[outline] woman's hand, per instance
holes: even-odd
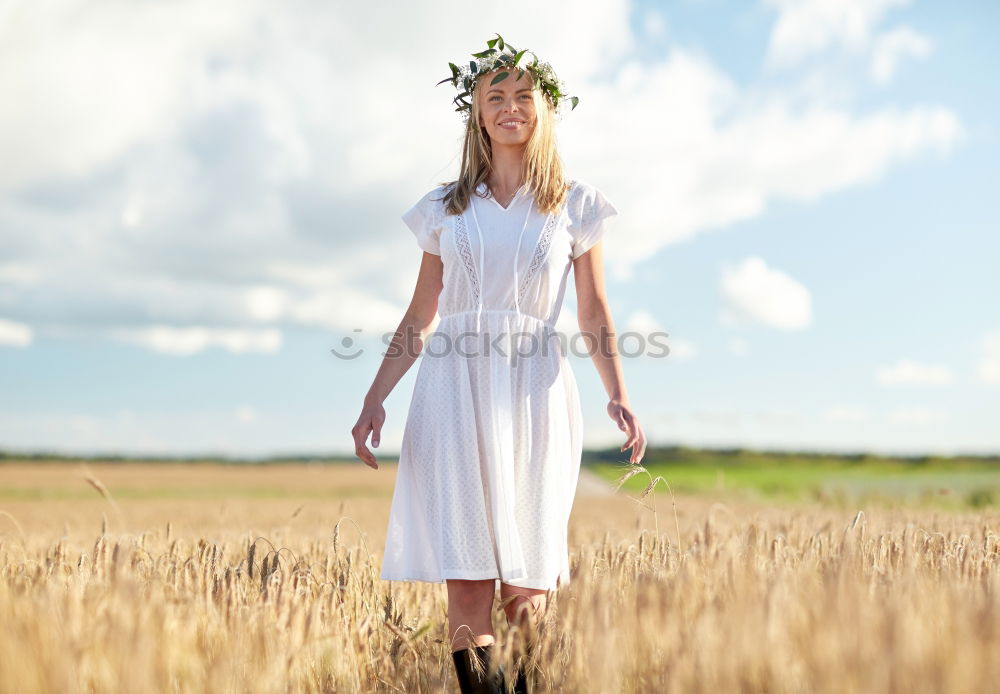
[[[624,451],[629,448],[633,448],[629,461],[632,465],[640,463],[645,452],[646,446],[646,437],[638,419],[632,411],[630,405],[616,400],[611,400],[608,405],[608,412],[612,420],[616,422],[620,429],[627,434],[627,440],[620,450]]]
[[[375,469],[379,469],[375,457],[366,444],[369,433],[372,433],[372,446],[377,448],[380,441],[380,432],[386,416],[385,411],[380,403],[365,404],[357,422],[351,431],[355,444],[356,455],[366,464]]]

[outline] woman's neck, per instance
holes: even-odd
[[[513,193],[523,184],[522,175],[524,146],[498,146],[494,144],[492,155],[492,166],[493,170],[489,178],[489,185],[492,190],[508,194]]]

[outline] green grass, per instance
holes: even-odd
[[[946,507],[979,508],[1000,506],[1000,460],[994,457],[927,457],[909,458],[865,455],[847,456],[806,453],[775,453],[741,450],[714,451],[674,448],[648,450],[643,462],[650,475],[639,474],[627,481],[622,490],[633,495],[641,492],[653,477],[662,476],[674,492],[725,494],[798,501],[814,501],[836,506],[860,502],[894,504],[913,504]],[[589,454],[587,463],[595,473],[611,482],[629,469],[627,452],[606,451]],[[655,488],[658,494],[668,493],[662,482]]]
[[[866,454],[828,454],[812,452],[782,452],[741,449],[701,449],[671,447],[647,449],[643,464],[653,477],[662,476],[675,492],[728,494],[842,505],[864,502],[896,504],[900,503],[967,508],[1000,508],[1000,456],[929,456],[897,457]],[[112,485],[111,493],[117,499],[308,498],[381,497],[392,495],[389,488],[357,486],[332,489],[285,489],[274,486],[200,486],[137,487]],[[99,458],[104,462],[153,462],[224,463],[245,467],[257,464],[282,464],[307,462],[323,465],[359,464],[334,457],[324,458],[284,456],[264,459],[194,457],[188,458]],[[83,485],[77,488],[0,488],[0,499],[41,500],[91,499],[95,492]],[[628,469],[628,451],[609,450],[584,452],[584,464],[611,482]],[[35,463],[94,460],[88,457],[32,455],[16,455],[0,451],[0,464],[25,460]],[[622,487],[626,493],[639,494],[651,478],[640,473]],[[665,484],[656,486],[656,494],[667,493]]]

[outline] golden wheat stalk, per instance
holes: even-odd
[[[123,517],[120,508],[109,490],[89,469],[85,464],[81,464],[84,480],[92,487],[99,492],[104,499],[111,505],[119,519],[120,522]],[[102,527],[102,532],[106,532],[106,527]]]

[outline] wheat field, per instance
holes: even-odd
[[[373,471],[359,465],[53,464],[0,464],[0,691],[22,694],[41,692],[457,692],[448,642],[443,584],[385,582],[377,578],[395,466]],[[850,509],[671,494],[660,485],[645,496],[580,488],[570,524],[572,581],[551,594],[535,647],[536,692],[984,692],[1000,690],[1000,515],[995,509],[960,511],[865,506]],[[497,602],[494,618],[503,661],[509,667],[515,635]]]

